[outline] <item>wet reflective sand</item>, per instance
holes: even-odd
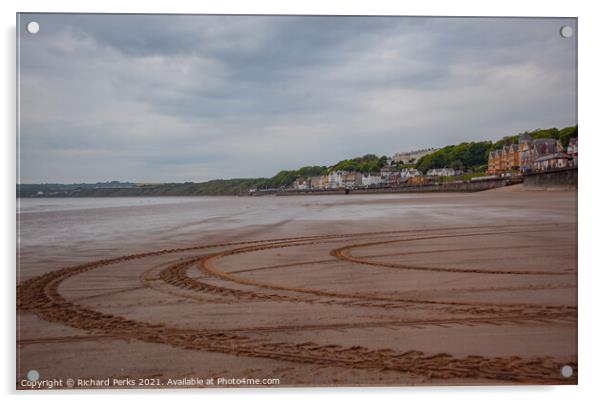
[[[577,383],[577,238],[576,192],[523,191],[519,186],[472,194],[359,195],[239,198],[21,199],[19,264],[17,382],[33,367],[44,377],[148,377],[162,380],[187,376],[252,378],[279,378],[281,386],[536,383]],[[563,379],[559,369],[567,363],[575,368],[572,378]]]

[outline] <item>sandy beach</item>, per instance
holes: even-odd
[[[267,387],[306,386],[502,384],[577,384],[577,191],[527,191],[514,186],[480,193],[221,198],[107,199],[49,199],[21,200],[17,302],[17,389],[33,368],[44,379],[135,380],[133,387],[200,386],[171,383],[192,378],[279,380]],[[574,371],[568,379],[561,375],[561,368],[569,364]],[[202,386],[252,386],[238,383]]]

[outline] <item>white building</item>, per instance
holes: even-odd
[[[402,152],[394,154],[392,159],[396,164],[401,162],[406,163],[414,163],[419,159],[424,156],[432,153],[438,150],[437,148],[431,148],[427,149],[424,149],[406,152]]]
[[[380,174],[368,174],[362,176],[362,185],[365,186],[374,186],[379,185],[383,183],[383,180]]]
[[[343,187],[345,179],[346,171],[337,171],[329,173],[328,178],[327,188],[330,189],[334,189]]]
[[[418,176],[422,176],[422,173],[418,170],[414,168],[405,168],[400,171],[401,178],[410,178]]]
[[[427,176],[440,176],[438,177],[447,176],[455,176],[457,173],[454,169],[450,168],[439,168],[435,169],[431,169],[427,171]]]
[[[303,190],[308,189],[308,184],[306,180],[301,178],[296,180],[295,180],[293,184],[293,188],[297,190]]]

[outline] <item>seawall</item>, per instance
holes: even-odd
[[[567,168],[551,170],[543,172],[532,173],[524,175],[524,187],[530,189],[578,189],[578,170],[577,166],[572,168]]]

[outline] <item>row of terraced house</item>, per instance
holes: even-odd
[[[576,167],[578,164],[578,138],[571,138],[566,151],[559,140],[551,138],[538,139],[534,139],[529,135],[525,133],[519,136],[519,143],[515,144],[505,145],[502,149],[491,151],[488,160],[488,168],[487,173],[491,175],[498,174],[515,172],[524,173],[544,171],[552,169],[571,167]]]
[[[400,171],[395,169],[391,166],[384,166],[380,172],[363,174],[358,172],[334,171],[326,175],[310,177],[311,178],[300,178],[293,183],[293,188],[297,190],[303,190],[316,189],[320,190],[329,189],[386,186],[398,186],[402,184],[420,184],[425,182],[421,172],[413,168],[405,168]]]

